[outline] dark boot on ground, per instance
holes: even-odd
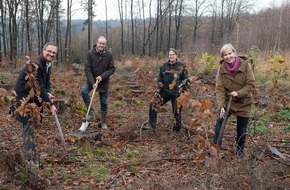
[[[92,107],[89,111],[89,113],[87,117],[86,116],[86,121],[90,121],[94,119],[95,119],[95,111]]]
[[[108,129],[106,122],[107,112],[103,111],[101,111],[101,128],[104,129]]]
[[[173,127],[173,132],[178,133],[179,133],[182,127],[182,125],[180,124],[175,124]]]
[[[245,134],[243,135],[238,138],[237,138],[236,142],[237,140],[236,154],[237,158],[243,158],[244,152],[245,143],[246,139],[246,135]]]

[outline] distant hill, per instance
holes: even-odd
[[[77,33],[79,32],[87,29],[87,25],[85,23],[86,20],[84,19],[76,19],[72,20],[72,27],[71,29],[72,33]],[[106,27],[106,21],[100,20],[98,20],[93,22],[94,27],[97,27],[99,30],[104,31],[105,31]],[[119,27],[121,26],[120,21],[116,19],[112,19],[108,20],[108,29],[112,28]],[[64,25],[66,26],[66,20],[63,20]]]

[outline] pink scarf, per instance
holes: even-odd
[[[227,69],[233,77],[234,74],[238,69],[240,65],[239,59],[236,57],[235,60],[234,65],[230,64],[231,63],[223,62],[226,64],[224,64],[226,69]]]

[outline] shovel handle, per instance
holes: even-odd
[[[95,95],[95,94],[97,87],[92,89],[94,90],[93,91],[91,99],[89,105],[86,116],[86,119],[88,117],[90,109],[91,109],[92,101],[93,103],[93,98]],[[96,83],[94,83],[98,86],[99,81],[100,80],[96,79]]]
[[[53,116],[57,127],[58,129],[59,134],[61,139],[61,141],[64,147],[65,154],[67,154],[67,150],[65,141],[64,136],[60,125],[56,112]]]
[[[228,114],[231,106],[232,99],[232,95],[230,95],[230,97],[226,110],[225,116],[222,123],[219,134],[217,141],[217,143],[220,147],[221,145],[221,140],[223,137],[225,125],[228,118]]]

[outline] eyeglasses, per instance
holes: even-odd
[[[169,56],[173,56],[177,54],[175,54],[169,54]]]
[[[51,50],[45,49],[48,53],[53,54],[54,54],[55,56],[56,52]]]

